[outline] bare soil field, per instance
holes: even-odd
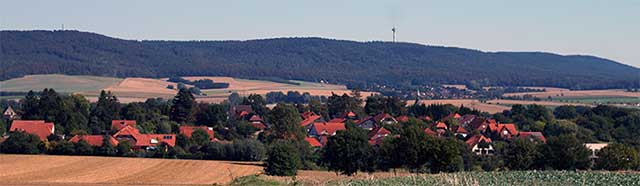
[[[565,89],[546,89],[546,92],[533,92],[511,93],[506,94],[503,96],[520,96],[529,95],[540,98],[548,98],[550,95],[552,98],[559,97],[596,97],[600,96],[619,97],[640,97],[640,92],[626,92],[625,90],[621,89],[596,90],[583,90],[573,91]]]
[[[137,158],[74,156],[28,155],[0,155],[0,185],[109,185],[200,185],[225,184],[237,177],[261,173],[263,168],[254,162],[240,162],[193,160],[180,160]]]
[[[472,99],[444,99],[440,100],[421,100],[421,103],[423,103],[427,105],[434,104],[451,104],[455,106],[459,106],[463,105],[466,107],[471,108],[490,113],[496,113],[501,112],[505,110],[509,110],[511,108],[510,107],[499,105],[494,104],[482,103],[478,100]],[[407,105],[410,105],[414,103],[414,101],[407,101]]]

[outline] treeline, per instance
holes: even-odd
[[[638,88],[637,76],[639,69],[605,59],[588,56],[563,56],[549,53],[529,52],[485,52],[459,48],[428,46],[409,43],[359,42],[314,38],[288,38],[240,41],[137,41],[112,38],[92,33],[73,31],[2,31],[3,68],[0,80],[24,76],[30,74],[42,74],[57,73],[75,75],[92,75],[120,77],[216,76],[228,76],[253,79],[291,79],[318,82],[322,80],[367,90],[380,86],[397,88],[438,83],[490,86],[539,86],[581,89]]]
[[[321,102],[326,102],[328,97],[324,96],[313,96],[309,93],[307,92],[301,93],[297,91],[288,91],[286,94],[282,92],[278,91],[276,92],[270,92],[265,95],[267,103],[271,104],[274,103],[287,103],[298,104],[302,103],[306,104],[313,100]]]
[[[192,85],[200,89],[218,89],[227,88],[229,87],[229,83],[216,83],[212,80],[208,79],[203,79],[192,81],[187,80],[180,77],[170,77],[167,81],[171,82],[180,83],[191,85]],[[178,87],[179,90],[182,87]]]

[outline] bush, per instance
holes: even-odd
[[[17,154],[37,154],[42,151],[41,146],[41,142],[38,136],[31,134],[23,132],[13,132],[0,146],[0,152],[4,153]]]
[[[637,168],[639,162],[639,156],[637,150],[629,146],[621,144],[614,143],[607,146],[601,149],[597,154],[598,158],[595,163],[595,168],[614,171],[615,170],[628,170],[632,169]]]

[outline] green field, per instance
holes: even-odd
[[[640,174],[636,173],[597,172],[593,171],[585,172],[547,171],[509,171],[505,172],[465,172],[430,175],[423,175],[370,180],[363,180],[341,181],[327,184],[329,185],[371,186],[386,185],[474,185],[568,185],[640,185]]]
[[[582,103],[591,104],[606,104],[627,103],[640,103],[640,97],[558,97],[553,99],[553,101],[560,102]]]
[[[58,92],[67,93],[93,91],[97,91],[118,83],[122,81],[123,79],[107,77],[87,76],[73,76],[53,74],[54,75],[32,75],[8,80],[0,82],[0,91],[9,92],[27,92],[31,90],[36,91],[41,91],[45,88],[52,88]]]
[[[478,185],[487,186],[512,185],[560,185],[564,186],[581,185],[640,185],[640,173],[636,172],[584,171],[507,171],[485,172],[464,172],[433,174],[424,174],[377,179],[366,179],[362,178],[346,179],[341,179],[337,181],[330,181],[321,185],[348,186],[369,186],[424,185],[470,186],[474,186]],[[302,180],[283,182],[276,182],[271,179],[265,178],[261,176],[246,176],[234,180],[230,185],[313,185]]]

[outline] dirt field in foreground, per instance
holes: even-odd
[[[222,184],[230,182],[234,178],[258,173],[263,170],[257,163],[245,162],[212,161],[196,160],[179,160],[136,158],[100,157],[80,156],[21,155],[0,155],[0,185],[88,185],[108,186],[117,185],[201,185]]]

